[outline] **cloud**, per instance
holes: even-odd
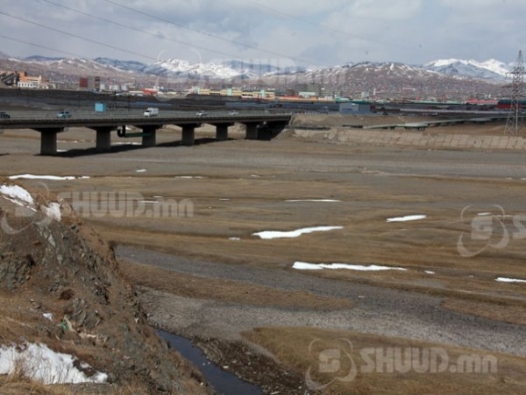
[[[270,58],[297,64],[316,65],[364,61],[401,61],[409,63],[424,63],[435,59],[455,57],[483,60],[495,58],[510,62],[526,40],[522,17],[526,12],[526,2],[518,0],[333,0],[326,2],[315,0],[291,0],[270,2],[262,0],[103,0],[95,2],[88,0],[20,0],[13,3],[5,12],[86,38],[89,42],[5,16],[0,16],[0,34],[40,45],[51,47],[89,57],[107,56],[122,59],[134,59],[149,62],[158,58],[181,58],[193,61],[198,57],[206,62],[215,59],[258,59]],[[38,54],[57,56],[62,54],[2,38],[2,51],[15,56]],[[48,3],[57,3],[81,12],[74,12]],[[87,17],[86,12],[111,21]],[[103,43],[114,48],[93,43],[93,41]]]

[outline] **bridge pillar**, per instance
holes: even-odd
[[[115,128],[111,127],[99,127],[101,128],[96,128],[96,150],[100,152],[106,152],[111,150],[111,131]]]
[[[192,125],[182,125],[182,145],[187,146],[193,146],[195,142],[195,125],[191,124]]]
[[[233,123],[230,123],[226,124],[215,124],[216,128],[216,140],[220,141],[224,141],[228,139],[228,128],[233,125]]]
[[[41,145],[40,154],[43,155],[56,155],[57,151],[57,131],[49,131],[47,132],[42,132],[41,135]]]
[[[259,122],[258,123],[252,122],[248,123],[245,123],[246,129],[246,139],[251,140],[257,140],[258,138],[258,129],[257,129]]]
[[[50,128],[48,129],[34,129],[41,133],[41,140],[40,155],[57,155],[57,133],[64,131],[64,128]]]
[[[142,129],[143,133],[142,140],[142,147],[152,147],[156,145],[156,133],[157,127],[153,126],[144,126]]]
[[[287,122],[279,121],[270,121],[265,124],[258,132],[258,140],[270,140],[275,137],[284,130],[287,125]]]

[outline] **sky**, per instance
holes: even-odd
[[[91,58],[104,57],[148,63],[170,59],[182,59],[191,63],[222,62],[228,60],[284,66],[319,67],[366,61],[383,62],[400,62],[419,65],[439,59],[455,58],[482,61],[495,59],[508,63],[514,62],[526,39],[524,20],[526,1],[522,0],[16,0],[0,0],[5,3],[9,2],[9,7],[0,7],[0,52],[15,57],[38,55],[50,57],[78,57]]]

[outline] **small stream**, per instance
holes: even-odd
[[[218,395],[263,395],[262,390],[256,386],[248,383],[239,378],[233,374],[222,369],[207,359],[202,350],[197,347],[189,340],[183,337],[179,336],[160,330],[156,330],[157,334],[163,339],[169,343],[171,347],[179,352],[183,357],[191,362],[202,374],[206,380],[214,389]]]

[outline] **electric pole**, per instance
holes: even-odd
[[[522,51],[519,51],[519,53],[515,67],[510,73],[512,76],[512,90],[510,108],[505,129],[505,133],[517,134],[520,130],[522,126],[522,118],[521,114],[524,97],[524,80],[525,68],[522,55]]]

